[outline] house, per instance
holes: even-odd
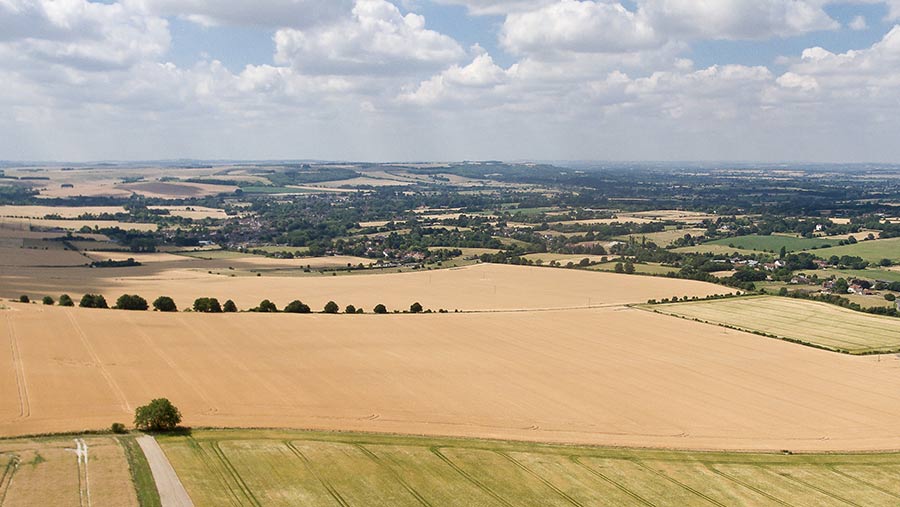
[[[827,226],[823,224],[817,224],[815,227],[815,231],[818,232],[823,232],[827,230]]]
[[[824,260],[818,259],[814,260],[813,259],[813,263],[819,268],[817,269],[825,269],[829,267],[830,266],[828,262]]]

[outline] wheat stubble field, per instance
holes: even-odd
[[[605,445],[703,449],[880,450],[900,448],[900,360],[850,357],[713,326],[623,307],[581,310],[433,315],[363,315],[173,314],[76,309],[11,304],[3,313],[0,388],[6,394],[0,403],[0,434],[9,435],[105,428],[113,421],[130,421],[134,406],[164,395],[182,409],[187,425],[225,427],[282,427],[478,437]]]

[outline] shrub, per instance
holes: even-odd
[[[177,312],[177,305],[171,297],[165,296],[159,296],[153,303],[153,308],[158,311],[163,312]]]
[[[373,312],[376,314],[384,314],[388,313],[387,309],[384,304],[379,304],[374,307]]]
[[[108,305],[104,297],[104,296],[96,294],[85,294],[80,301],[79,306],[85,308],[108,308]]]
[[[268,299],[264,299],[266,300],[261,301],[259,305],[254,311],[265,313],[274,313],[278,312],[276,305]]]
[[[631,261],[627,261],[624,265],[623,269],[626,274],[632,274],[635,272],[635,268],[633,263]]]
[[[24,303],[30,303],[30,299],[29,296],[25,295],[21,295],[19,298],[19,302]]]
[[[614,267],[614,271],[617,273],[623,273],[625,272],[623,263],[619,262],[617,263],[616,263]]]
[[[325,306],[324,309],[324,313],[333,314],[335,314],[339,312],[339,308],[337,304],[333,301],[329,301]]]
[[[182,419],[180,412],[168,399],[165,398],[153,399],[148,405],[138,407],[135,412],[134,426],[139,429],[153,431],[165,431],[175,429]]]
[[[44,296],[41,302],[45,305],[49,305],[51,306],[55,304],[55,303],[54,299],[50,296]]]
[[[210,298],[205,297],[196,299],[193,305],[193,309],[195,312],[210,313],[221,313],[222,311],[220,304],[216,298]]]
[[[59,305],[65,307],[70,307],[74,306],[74,302],[68,294],[64,294],[60,296],[59,301]]]
[[[884,299],[888,301],[892,302],[896,301],[896,297],[895,295],[891,293],[888,293],[884,295]]]
[[[285,307],[284,312],[289,313],[311,313],[311,308],[307,305],[303,303],[299,300],[294,300]]]
[[[117,299],[115,309],[125,310],[146,311],[149,306],[146,300],[140,296],[134,295],[124,294]]]
[[[413,313],[420,313],[424,310],[421,304],[417,302],[414,302],[410,307],[410,312]]]
[[[889,267],[893,265],[893,261],[891,259],[885,258],[879,261],[880,266],[885,267]]]
[[[354,314],[356,313],[356,309],[354,305],[347,305],[347,307],[345,309],[345,313],[350,314]]]
[[[237,308],[235,303],[231,300],[230,299],[225,302],[223,307],[223,311],[227,313],[233,313],[237,312]]]
[[[127,433],[127,430],[124,424],[119,422],[114,422],[111,426],[111,431],[116,434],[123,434]]]

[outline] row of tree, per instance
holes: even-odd
[[[232,300],[228,300],[222,305],[217,298],[202,297],[195,300],[192,307],[192,311],[202,313],[231,313],[238,312],[238,308]],[[138,295],[124,294],[117,299],[115,304],[112,308],[122,310],[147,311],[150,307],[146,299]],[[85,294],[81,299],[78,306],[84,308],[110,308],[104,296],[99,294]],[[151,304],[154,310],[162,312],[177,312],[178,308],[174,300],[167,296],[160,296]],[[311,307],[299,300],[294,300],[286,305],[281,311],[285,313],[312,313]],[[246,311],[265,313],[279,313],[277,306],[266,298],[257,306]],[[341,313],[339,305],[333,301],[329,301],[324,307],[322,313],[331,314]],[[69,294],[62,294],[59,299],[59,305],[69,307],[76,306]],[[345,314],[364,314],[364,308],[348,305],[344,309]],[[418,301],[410,305],[408,313],[422,313],[426,310]],[[376,314],[385,314],[390,313],[384,304],[376,304],[372,311]],[[51,296],[45,296],[42,301],[44,305],[52,305],[56,303]],[[21,295],[19,301],[25,303],[30,303],[30,298],[26,295]]]

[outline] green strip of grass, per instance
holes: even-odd
[[[148,462],[143,452],[133,436],[126,436],[118,439],[124,450],[129,467],[139,504],[142,507],[161,507],[161,502],[156,484],[154,479]]]

